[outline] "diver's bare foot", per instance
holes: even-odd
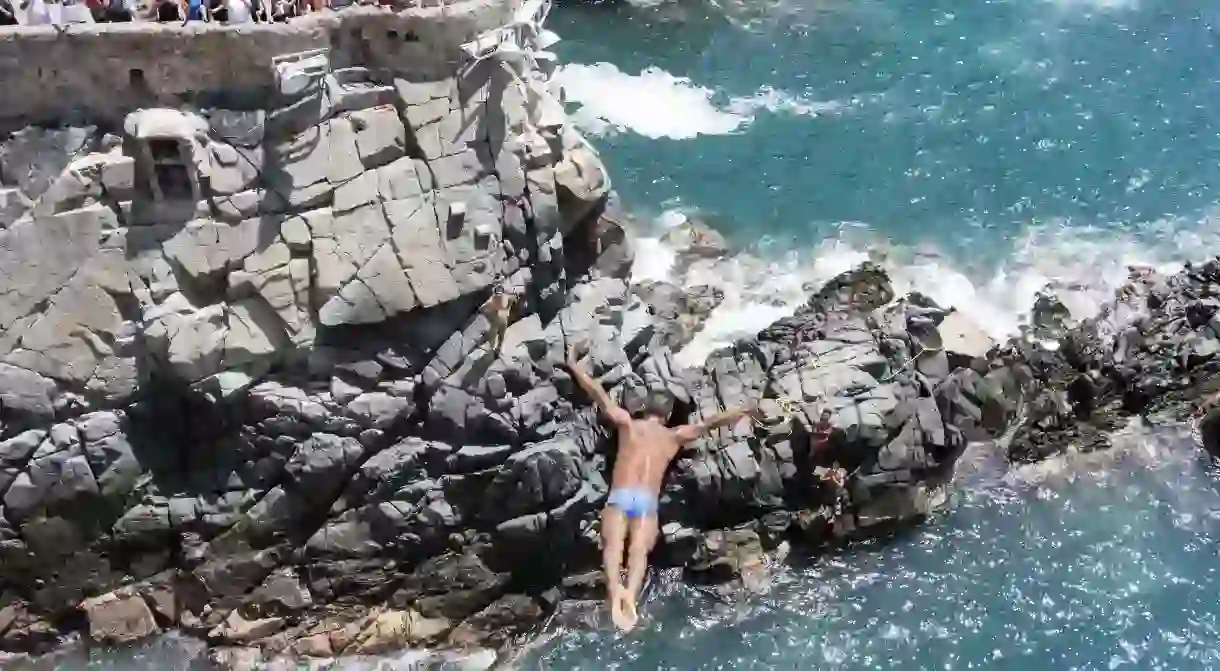
[[[625,588],[618,588],[611,595],[611,614],[612,620],[621,632],[628,632],[633,628],[638,620],[633,601]]]
[[[623,594],[623,604],[622,609],[627,622],[627,626],[623,628],[624,632],[629,631],[635,627],[638,623],[639,618],[636,608],[635,599],[628,593]]]
[[[1220,393],[1217,393],[1204,398],[1197,403],[1192,413],[1192,417],[1201,417],[1203,416],[1220,402]]]

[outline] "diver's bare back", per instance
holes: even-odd
[[[680,449],[680,444],[673,430],[658,423],[635,420],[619,431],[617,457],[612,478],[612,487],[617,488],[642,488],[654,493],[659,492],[667,466]]]

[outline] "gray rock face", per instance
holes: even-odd
[[[667,282],[649,281],[632,286],[632,292],[642,303],[649,318],[647,324],[627,345],[629,355],[635,360],[657,351],[677,351],[689,343],[700,330],[712,312],[724,300],[723,290],[703,285],[687,291]]]
[[[32,419],[45,421],[53,415],[52,399],[57,393],[57,388],[52,381],[31,371],[11,365],[0,363],[0,402],[5,411],[17,415],[26,415]]]
[[[84,606],[89,622],[90,635],[93,640],[99,643],[119,644],[132,642],[156,633],[160,630],[149,607],[141,596],[137,594],[124,595],[112,593],[86,601]]]
[[[393,597],[395,603],[414,604],[421,613],[429,617],[443,617],[460,620],[473,615],[489,605],[503,593],[507,584],[507,576],[493,572],[476,556],[447,554],[425,563],[403,581],[403,585]]]
[[[666,232],[661,240],[677,251],[680,260],[685,264],[699,258],[716,258],[726,255],[729,251],[728,245],[723,236],[717,231],[698,219],[689,219]]]

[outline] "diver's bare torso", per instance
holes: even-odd
[[[637,488],[653,493],[659,492],[667,466],[679,451],[680,445],[675,432],[659,421],[645,419],[632,421],[619,429],[617,458],[612,476],[612,488]]]

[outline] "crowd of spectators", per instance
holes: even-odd
[[[283,21],[313,12],[323,11],[331,6],[330,0],[0,0],[0,25],[59,25],[83,23],[146,21],[188,23],[194,21],[234,24]]]

